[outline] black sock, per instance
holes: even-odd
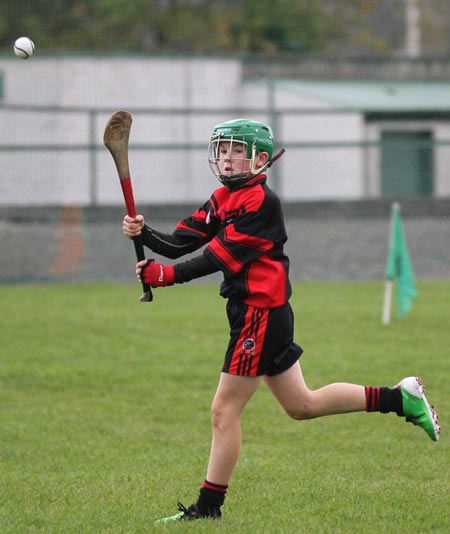
[[[198,501],[196,503],[200,513],[204,516],[220,516],[221,514],[220,507],[223,505],[228,487],[228,485],[218,485],[205,480],[201,489],[200,490]]]
[[[401,391],[396,388],[365,386],[366,400],[366,412],[372,412],[377,411],[383,413],[395,412],[398,416],[404,416]]]

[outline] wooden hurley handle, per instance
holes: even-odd
[[[104,135],[104,143],[110,152],[114,160],[119,177],[126,206],[128,215],[133,218],[136,217],[136,211],[129,168],[128,153],[129,138],[132,122],[132,118],[131,114],[125,111],[118,111],[110,117],[105,128]],[[141,261],[145,259],[144,247],[141,235],[133,238],[137,260]],[[143,283],[143,294],[139,300],[143,302],[149,302],[153,300],[153,294],[149,285]]]

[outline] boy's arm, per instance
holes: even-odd
[[[196,278],[202,277],[216,272],[220,269],[203,254],[190,260],[174,265],[164,265],[156,262],[152,259],[145,262],[139,262],[136,267],[136,273],[139,279],[153,287],[162,287],[172,285],[176,283],[184,283]]]
[[[144,224],[142,228],[143,241],[146,246],[155,252],[171,259],[175,259],[199,249],[203,246],[214,236],[217,231],[217,224],[212,213],[212,205],[210,200],[194,212],[191,216],[184,219],[177,224],[174,232],[169,234],[160,232]]]
[[[184,255],[192,252],[198,249],[203,243],[199,243],[199,240],[196,239],[189,236],[182,236],[173,234],[163,233],[153,229],[147,225],[144,225],[142,232],[142,237],[144,245],[156,253],[165,257],[172,259],[176,259]]]

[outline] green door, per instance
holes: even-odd
[[[431,195],[433,191],[433,166],[432,133],[428,131],[405,132],[401,131],[384,131],[382,135],[381,151],[382,191],[382,196],[391,197],[426,195]]]

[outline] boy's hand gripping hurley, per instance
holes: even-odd
[[[105,128],[104,135],[104,144],[109,150],[114,160],[120,180],[127,211],[129,216],[135,218],[136,212],[129,167],[128,156],[128,146],[132,120],[131,114],[125,111],[116,111],[110,118]],[[145,258],[142,236],[136,236],[133,240],[138,261],[144,260]],[[143,302],[149,302],[153,300],[153,295],[150,286],[143,283],[143,294],[139,300]]]

